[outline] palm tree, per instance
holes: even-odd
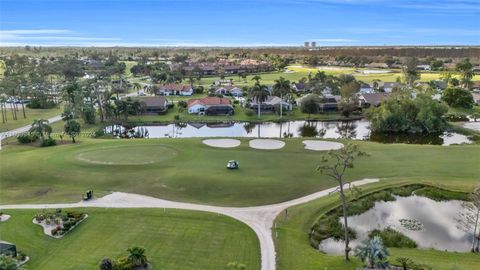
[[[257,104],[258,116],[258,118],[260,118],[261,112],[261,104],[265,101],[266,101],[269,94],[268,90],[267,92],[267,87],[266,85],[262,85],[258,83],[257,83],[251,88],[250,93],[251,97],[256,100]]]
[[[278,96],[279,95],[283,103],[283,96],[287,94],[291,93],[291,86],[290,81],[282,77],[281,77],[277,80],[275,80],[275,84],[273,86],[273,94]],[[283,105],[284,104],[280,103],[280,118],[284,117],[283,116]]]
[[[34,132],[39,134],[41,137],[43,142],[44,138],[44,134],[46,134],[49,136],[51,135],[52,129],[50,125],[47,123],[49,123],[48,120],[42,119],[38,119],[40,120],[34,120],[32,125],[30,129],[30,132]]]
[[[387,264],[386,260],[389,255],[389,253],[387,249],[384,245],[382,240],[379,236],[375,236],[373,239],[367,240],[364,244],[360,246],[355,250],[355,254],[359,259],[363,261],[368,268],[385,268],[386,264]]]
[[[469,60],[470,59],[465,59],[464,61],[460,62],[456,65],[456,70],[460,73],[461,77],[461,83],[463,84],[464,88],[470,88],[472,84],[472,80],[474,76],[473,65]]]
[[[255,80],[255,84],[260,84],[260,80],[263,79],[257,74],[253,76],[252,79],[254,82]]]
[[[139,91],[142,87],[142,86],[139,82],[135,82],[132,84],[134,89],[136,90],[138,96],[139,93]]]
[[[147,263],[147,258],[145,254],[145,249],[140,247],[133,247],[126,250],[130,253],[128,256],[128,260],[135,266],[145,266]]]

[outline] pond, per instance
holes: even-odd
[[[341,139],[368,140],[376,141],[384,143],[405,143],[445,145],[471,143],[469,139],[465,136],[460,134],[452,133],[425,135],[418,134],[410,135],[371,134],[369,122],[365,120],[357,120],[355,121],[292,121],[280,123],[268,122],[261,123],[239,122],[205,123],[181,123],[150,126],[138,126],[134,128],[135,131],[144,130],[148,131],[148,138],[168,138],[213,137],[262,137],[267,138],[306,137],[310,137],[330,139]],[[105,132],[110,133],[113,127],[107,127]],[[119,131],[123,131],[123,128],[117,126],[113,128]]]
[[[369,232],[374,229],[384,229],[389,227],[400,232],[416,242],[419,248],[433,248],[439,250],[466,252],[470,251],[471,245],[472,234],[463,231],[458,228],[456,220],[463,211],[462,202],[457,200],[438,202],[425,197],[416,196],[404,197],[395,196],[396,201],[382,202],[376,202],[374,207],[362,214],[349,217],[348,221],[350,227],[356,231],[357,235],[357,239],[351,241],[351,248],[358,246],[363,240],[367,239]],[[321,242],[319,246],[319,250],[331,254],[343,254],[344,246],[344,241],[336,241],[330,238]],[[343,219],[341,221],[343,225]]]

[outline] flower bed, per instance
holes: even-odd
[[[79,212],[73,211],[63,212],[61,208],[53,211],[48,211],[44,210],[36,215],[33,220],[33,223],[39,225],[43,227],[44,233],[55,238],[61,238],[67,233],[75,228],[79,224],[89,216],[83,212]]]

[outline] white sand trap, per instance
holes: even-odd
[[[317,151],[321,151],[334,150],[340,149],[344,147],[345,146],[341,143],[327,141],[317,140],[305,140],[304,139],[303,144],[305,144],[305,149]]]
[[[0,222],[3,222],[8,220],[8,218],[9,220],[11,216],[6,214],[2,214],[4,215],[0,215]]]
[[[256,139],[249,141],[249,146],[252,148],[265,150],[269,150],[280,149],[284,147],[285,146],[285,142],[279,140],[267,139]]]
[[[241,141],[240,140],[232,139],[208,139],[201,141],[205,144],[212,147],[225,148],[229,148],[238,147],[241,143]]]

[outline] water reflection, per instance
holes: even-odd
[[[398,231],[407,236],[416,242],[419,248],[431,248],[442,250],[464,252],[470,251],[471,246],[471,242],[473,235],[458,229],[456,219],[463,210],[461,201],[456,201],[438,202],[424,197],[414,196],[408,197],[396,197],[396,201],[386,202],[377,202],[373,208],[360,215],[349,217],[349,226],[357,232],[357,239],[351,241],[351,247],[357,246],[368,237],[368,233],[374,229],[383,229],[390,227]],[[336,241],[332,239],[328,239],[321,242],[319,249],[330,254],[342,254],[344,249],[344,243],[340,241]],[[421,230],[414,230],[406,228],[399,222],[402,219],[414,220],[423,225]]]
[[[340,139],[369,140],[385,143],[400,143],[433,144],[440,145],[446,143],[448,145],[452,144],[469,143],[468,137],[458,134],[444,135],[400,134],[402,135],[380,134],[371,134],[369,127],[369,122],[365,120],[358,120],[356,121],[294,121],[279,123],[268,122],[260,123],[245,122],[195,123],[189,123],[183,122],[174,124],[170,124],[151,126],[138,126],[134,129],[147,129],[150,138],[159,138],[172,137],[176,138],[203,137],[259,137],[274,138],[307,137],[333,139]],[[114,129],[119,129],[116,125]]]

